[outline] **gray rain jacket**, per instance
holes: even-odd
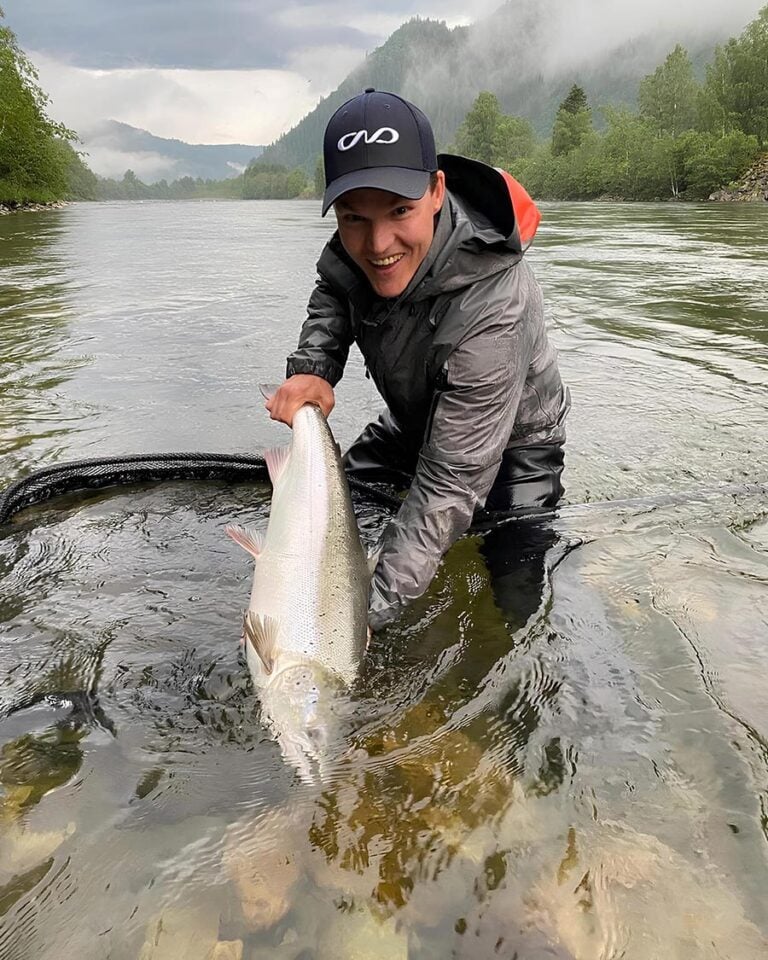
[[[555,352],[546,335],[541,290],[522,256],[534,233],[540,217],[531,199],[509,175],[467,158],[440,155],[448,189],[429,252],[405,291],[398,298],[380,299],[343,248],[336,232],[325,247],[317,264],[318,276],[296,351],[288,358],[287,374],[312,373],[335,385],[341,377],[352,341],[357,342],[368,370],[395,421],[420,450],[413,482],[399,512],[386,528],[372,585],[369,617],[372,628],[379,629],[428,588],[443,554],[470,526],[475,508],[483,505],[498,473],[505,447],[564,442],[569,396],[560,379]]]

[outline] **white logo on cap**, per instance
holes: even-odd
[[[353,132],[343,135],[339,140],[337,145],[339,151],[347,151],[353,148],[359,143],[361,139],[367,144],[379,143],[382,144],[392,144],[399,141],[399,132],[389,127],[381,127],[372,134],[365,130]]]

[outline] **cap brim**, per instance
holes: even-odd
[[[351,190],[367,188],[384,190],[409,199],[419,199],[424,195],[429,184],[430,172],[392,166],[356,170],[337,178],[327,188],[323,197],[322,216],[326,214],[331,205],[340,197]]]

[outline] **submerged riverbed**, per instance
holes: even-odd
[[[323,789],[300,783],[264,727],[237,640],[252,575],[248,559],[222,533],[228,521],[265,524],[270,500],[266,486],[176,484],[75,496],[24,512],[0,533],[0,960],[152,960],[224,958],[442,960],[446,957],[605,960],[757,960],[768,955],[768,501],[755,483],[768,482],[768,230],[763,206],[548,204],[530,259],[544,288],[552,332],[573,397],[566,462],[567,503],[553,523],[544,562],[516,572],[504,592],[488,577],[489,542],[469,536],[452,548],[428,594],[397,624],[376,638],[350,708],[349,750]],[[313,203],[190,203],[93,204],[0,219],[0,487],[40,467],[82,457],[178,450],[255,453],[290,438],[264,414],[257,383],[278,380],[301,323],[319,249],[331,228]],[[380,408],[356,358],[340,388],[331,426],[344,446]],[[368,507],[360,521],[371,536],[383,519]]]

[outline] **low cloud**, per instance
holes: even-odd
[[[92,144],[85,144],[85,161],[90,168],[101,176],[120,180],[128,169],[132,170],[141,181],[154,182],[161,179],[172,180],[177,178],[178,162],[170,158],[147,152],[130,152],[111,149]]]
[[[647,0],[640,4],[617,3],[611,0],[543,0],[542,5],[548,12],[546,33],[541,39],[541,70],[549,74],[562,72],[563,68],[587,65],[594,57],[616,49],[639,37],[656,37],[664,53],[669,52],[679,37],[686,37],[689,43],[694,41],[707,42],[712,36],[737,36],[762,6],[761,0],[731,0],[726,4],[716,0]]]
[[[185,0],[182,11],[175,0],[19,0],[1,0],[9,25],[40,71],[41,86],[52,96],[51,115],[81,132],[111,117],[161,136],[197,143],[234,143],[267,144],[294,125],[341,82],[351,69],[407,19],[418,16],[445,20],[451,26],[485,18],[499,6],[497,0],[474,0],[468,13],[465,0],[398,0],[384,8],[373,0],[361,0],[351,7],[346,0],[288,1],[280,6],[261,0]],[[646,0],[642,5],[621,0],[507,0],[496,17],[477,25],[463,61],[453,65],[423,63],[408,81],[407,88],[416,99],[437,89],[489,86],[512,70],[523,76],[572,74],[588,68],[591,60],[640,36],[654,36],[663,56],[680,36],[736,35],[757,13],[764,0],[678,0]],[[499,31],[498,16],[510,27]]]
[[[321,93],[296,71],[205,71],[140,69],[103,71],[78,68],[34,52],[31,56],[39,71],[41,85],[52,94],[51,115],[84,134],[104,118],[114,119],[147,130],[159,136],[180,139],[190,143],[231,143],[264,144],[269,143],[313,108]]]

